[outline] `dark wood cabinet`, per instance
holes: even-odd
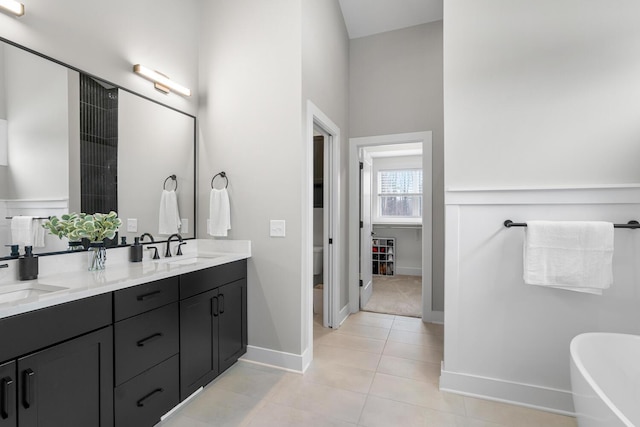
[[[5,360],[0,366],[0,427],[65,426],[113,426],[113,347],[111,294],[104,294],[0,319],[0,334],[2,341],[0,348],[0,360]]]
[[[217,267],[181,276],[181,295],[191,295],[193,289],[210,289],[196,295],[183,299],[180,303],[180,371],[181,384],[180,391],[181,399],[185,399],[200,387],[204,386],[237,361],[240,356],[246,352],[247,340],[247,320],[246,311],[247,303],[246,260],[230,264],[221,269]]]
[[[153,426],[166,413],[199,388],[205,385],[234,364],[247,349],[247,298],[246,259],[218,266],[0,319],[0,427],[102,427]]]
[[[112,329],[110,326],[26,356],[17,360],[17,410],[20,427],[71,426],[113,426],[113,360]]]
[[[15,361],[10,361],[0,365],[0,427],[17,427],[17,404],[16,406],[17,388],[16,363]]]
[[[180,302],[180,353],[181,357],[180,364],[181,399],[185,399],[200,387],[214,379],[218,374],[218,315],[214,306],[218,304],[216,289],[186,299]]]
[[[170,410],[179,403],[179,390],[178,383],[179,367],[178,356],[177,354],[137,376],[116,388],[114,397],[115,403],[115,421],[117,427],[150,427],[155,425],[161,416]]]
[[[178,276],[144,284],[114,292],[115,380],[115,421],[117,427],[130,426],[141,427],[152,426],[159,421],[161,416],[179,403],[179,321],[178,286]]]
[[[223,372],[236,362],[239,357],[246,353],[247,341],[247,324],[246,320],[247,316],[247,283],[245,278],[220,287],[218,296],[219,304],[219,350],[218,354],[219,362],[219,371]]]

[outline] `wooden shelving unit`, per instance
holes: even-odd
[[[372,239],[372,275],[391,276],[395,275],[395,255],[396,251],[395,238],[375,237],[377,238]]]

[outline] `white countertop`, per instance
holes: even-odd
[[[150,259],[151,251],[145,250],[143,262],[133,263],[128,261],[129,247],[107,249],[106,269],[99,271],[87,271],[89,253],[81,252],[39,257],[39,273],[37,279],[29,281],[18,281],[18,260],[0,261],[10,266],[0,270],[0,293],[25,284],[43,288],[55,286],[67,288],[62,290],[28,297],[8,302],[0,302],[0,319],[18,314],[150,282],[232,262],[251,257],[251,241],[193,239],[181,248],[185,255],[157,260]],[[145,246],[157,246],[159,254],[164,254],[165,242],[159,242]],[[173,241],[172,248],[177,244]]]

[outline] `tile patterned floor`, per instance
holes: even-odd
[[[372,279],[372,294],[369,300],[363,309],[364,311],[397,315],[415,317],[422,317],[422,276],[397,275],[393,276],[380,276],[374,275]]]
[[[388,427],[393,426],[450,427],[573,427],[577,425],[573,418],[506,404],[466,397],[438,391],[438,380],[443,348],[443,326],[422,323],[420,319],[373,313],[361,312],[350,317],[338,331],[323,328],[316,320],[314,327],[314,362],[304,376],[240,361],[204,389],[201,394],[157,427],[259,426],[264,427],[311,426],[323,427],[339,426]]]

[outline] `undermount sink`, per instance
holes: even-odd
[[[196,255],[198,256],[183,257],[179,256],[170,258],[165,258],[155,261],[161,263],[165,263],[171,265],[190,265],[199,263],[206,262],[212,259],[218,258],[223,255]]]
[[[199,256],[197,257],[180,259],[172,260],[174,261],[169,261],[170,264],[179,265],[189,265],[207,261],[216,258],[220,257],[218,256]]]
[[[10,303],[22,300],[34,299],[57,292],[70,289],[66,287],[49,285],[34,283],[24,283],[26,284],[21,284],[5,286],[0,287],[0,304],[6,303]]]

